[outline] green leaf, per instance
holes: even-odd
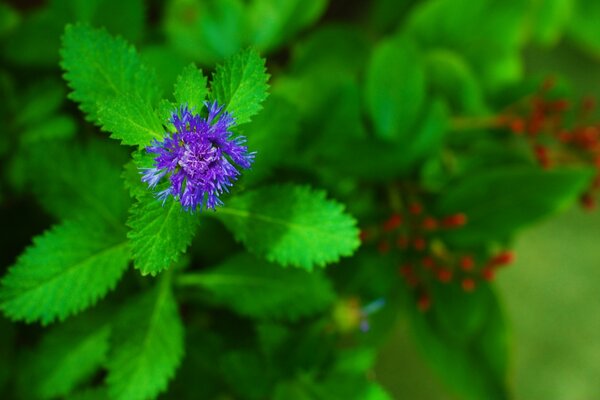
[[[104,30],[98,30],[82,24],[67,25],[63,36],[61,54],[62,60],[61,65],[65,72],[64,76],[73,90],[69,97],[80,104],[81,109],[87,114],[87,119],[98,123],[98,109],[104,107],[110,107],[110,101],[117,97],[126,98],[136,103],[137,108],[150,107],[157,103],[160,95],[155,74],[143,66],[136,51],[122,39],[113,37]]]
[[[334,294],[329,282],[320,271],[309,272],[297,269],[284,269],[278,266],[256,258],[247,254],[232,257],[217,267],[208,271],[195,274],[182,275],[177,282],[183,285],[198,285],[211,293],[217,301],[230,307],[240,314],[255,318],[283,318],[293,320],[322,311],[331,304],[334,298]]]
[[[507,358],[508,351],[506,327],[496,296],[488,285],[479,286],[473,293],[464,293],[459,286],[438,284],[433,288],[432,299],[432,308],[427,313],[419,312],[413,304],[409,305],[409,314],[416,342],[421,351],[427,358],[431,366],[443,380],[461,399],[470,400],[488,399],[493,400],[501,400],[508,399],[507,374]]]
[[[109,229],[102,223],[97,222],[94,218],[88,218],[62,223],[40,236],[34,238],[33,245],[26,249],[2,280],[0,288],[0,307],[9,318],[29,322],[38,321],[45,325],[58,319],[62,320],[91,306],[113,289],[128,265],[129,254],[125,238]]]
[[[299,131],[299,117],[294,107],[282,97],[277,95],[272,95],[265,102],[265,109],[243,128],[245,135],[248,139],[248,145],[251,151],[255,151],[260,154],[252,165],[251,169],[245,172],[240,180],[247,185],[256,183],[271,175],[275,167],[288,161],[290,153],[294,151],[296,141]]]
[[[90,0],[83,2],[76,0],[51,0],[44,3],[44,7],[38,7],[23,14],[24,18],[21,25],[16,28],[6,43],[6,48],[3,54],[14,63],[19,65],[55,67],[59,57],[60,37],[66,24],[75,22],[88,23],[95,26],[102,26],[114,35],[121,35],[128,40],[136,41],[140,39],[143,33],[145,14],[144,0],[133,0],[125,2],[118,0]],[[120,12],[113,12],[116,8]]]
[[[18,12],[11,7],[7,4],[2,3],[0,6],[0,37],[5,35],[14,29],[19,24],[20,20]]]
[[[139,270],[144,275],[150,274],[154,276],[160,272],[169,268],[180,258],[190,244],[197,227],[198,215],[192,214],[183,210],[179,202],[171,198],[166,201],[164,205],[148,191],[145,196],[141,197],[131,208],[127,224],[131,229],[128,234],[135,268]]]
[[[120,140],[122,144],[129,145],[137,145],[141,147],[146,147],[154,140],[162,140],[164,136],[164,129],[158,116],[151,106],[147,103],[138,99],[124,95],[110,99],[106,99],[98,109],[98,119],[103,130],[111,133],[110,137],[116,139]]]
[[[47,399],[51,398],[64,397],[71,394],[76,387],[90,378],[101,368],[105,361],[109,348],[110,327],[86,316],[82,316],[60,325],[45,335],[41,343],[36,349],[27,363],[23,384],[27,386],[22,390],[31,390],[32,383],[37,397]]]
[[[186,104],[191,108],[195,108],[196,112],[200,111],[204,108],[204,104],[203,104],[208,93],[207,84],[207,80],[200,69],[199,69],[193,64],[189,64],[178,77],[175,84],[174,95],[177,103],[181,105]]]
[[[243,47],[246,35],[245,6],[241,0],[174,0],[167,3],[165,22],[165,32],[172,46],[190,59],[195,60],[203,65],[213,64],[233,55]]]
[[[344,176],[349,176],[379,182],[386,181],[407,174],[417,163],[439,151],[446,133],[448,122],[448,114],[444,102],[436,98],[428,107],[420,120],[405,141],[397,143],[391,143],[375,138],[356,138],[348,137],[335,144],[332,141],[318,147],[316,157],[313,161],[313,165],[326,166],[337,171]],[[360,153],[354,150],[360,148]]]
[[[231,113],[239,125],[249,122],[251,117],[258,113],[262,108],[261,103],[266,99],[268,86],[267,81],[269,76],[266,72],[265,60],[252,50],[247,50],[238,53],[226,61],[224,65],[218,65],[212,79],[211,86],[213,99],[217,101],[219,105],[225,106],[226,111]]]
[[[66,89],[61,81],[57,80],[47,80],[35,83],[30,87],[19,101],[19,112],[14,116],[16,124],[20,126],[28,126],[42,122],[48,118],[54,116],[65,101]]]
[[[283,266],[292,265],[310,270],[315,265],[322,266],[339,260],[340,256],[350,256],[360,244],[355,219],[344,212],[344,207],[335,201],[327,200],[325,192],[313,190],[305,186],[284,185],[265,187],[230,198],[227,205],[218,209],[215,216],[223,222],[239,241],[243,242],[249,250]]]
[[[502,89],[506,84],[515,83],[523,74],[522,58],[520,53],[523,42],[525,26],[524,19],[528,2],[516,1],[497,2],[492,0],[438,0],[418,3],[411,11],[407,23],[402,26],[403,30],[416,40],[420,47],[429,49],[438,48],[453,50],[462,55],[473,67],[483,86],[490,91]]]
[[[26,169],[31,187],[44,208],[58,218],[65,219],[78,217],[83,214],[88,215],[92,214],[103,219],[118,229],[122,229],[129,203],[129,199],[120,178],[119,159],[120,154],[114,154],[114,148],[107,147],[99,142],[94,142],[83,148],[71,145],[59,144],[46,144],[32,148],[25,158],[27,162]]]
[[[163,93],[171,92],[173,88],[173,84],[176,80],[182,70],[189,64],[189,60],[172,47],[164,43],[156,44],[146,45],[140,49],[140,55],[144,64],[155,70],[160,88]]]
[[[290,1],[254,0],[249,4],[247,12],[247,17],[249,21],[250,39],[251,44],[262,50],[271,49],[287,41],[295,34],[307,26],[313,23],[325,12],[328,0],[294,0]]]
[[[431,51],[426,54],[426,59],[428,78],[432,89],[444,97],[452,108],[455,113],[461,115],[478,115],[485,114],[487,110],[483,89],[478,81],[471,68],[465,61],[460,54],[452,51],[436,49]]]
[[[171,291],[169,279],[163,279],[156,288],[145,293],[123,309],[114,328],[114,338],[107,365],[108,369],[107,382],[111,398],[117,400],[141,400],[155,397],[167,388],[168,383],[173,377],[184,355],[184,329],[178,313],[177,304]]]
[[[600,52],[600,28],[596,22],[600,14],[600,4],[593,1],[576,1],[573,5],[572,13],[567,30],[569,38],[577,44],[583,49],[596,57]]]
[[[75,135],[77,128],[76,122],[72,117],[64,115],[57,115],[35,125],[29,127],[21,133],[21,145],[27,147],[43,142],[50,142],[56,140],[63,140],[72,138]]]
[[[574,8],[577,2],[574,0],[547,0],[543,1],[535,1],[531,2],[530,19],[532,40],[544,46],[552,46],[558,43],[564,30],[567,26],[571,17]]]
[[[70,394],[69,400],[105,400],[109,398],[108,391],[106,387],[99,387],[97,388],[88,388],[78,392]]]
[[[521,166],[485,171],[468,176],[446,188],[439,200],[436,211],[442,216],[461,212],[466,214],[468,221],[465,227],[447,232],[447,239],[456,245],[467,246],[480,244],[495,240],[503,240],[517,231],[571,205],[586,188],[593,176],[592,171],[585,169],[557,169],[546,172],[538,167]]]
[[[377,134],[380,138],[388,140],[399,140],[408,138],[426,99],[426,87],[424,67],[419,53],[414,43],[407,37],[399,37],[384,41],[376,47],[371,57],[367,71],[365,92],[368,112],[372,120]]]
[[[219,366],[226,381],[229,385],[241,398],[245,398],[251,400],[258,400],[268,398],[268,394],[271,383],[269,370],[265,362],[255,351],[245,350],[231,351],[221,356],[219,362]]]

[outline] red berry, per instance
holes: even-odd
[[[370,236],[368,231],[364,230],[361,230],[359,234],[359,238],[361,242],[365,242],[369,237]]]
[[[474,261],[472,257],[470,256],[463,256],[460,260],[459,264],[460,264],[461,269],[465,271],[471,271],[474,267]]]
[[[596,105],[596,102],[594,98],[592,97],[585,97],[582,102],[582,108],[584,112],[589,112],[593,111]]]
[[[465,292],[471,292],[475,290],[476,286],[476,282],[471,278],[467,278],[463,279],[461,284],[462,288]]]
[[[407,248],[409,244],[409,240],[407,236],[403,235],[400,235],[402,236],[399,236],[396,243],[398,247],[402,249],[406,249]]]
[[[436,220],[432,217],[427,217],[423,219],[422,225],[423,229],[428,230],[434,230],[436,229],[438,224]]]
[[[567,143],[571,141],[572,140],[572,136],[570,132],[566,131],[562,131],[558,133],[558,140],[563,143]]]
[[[544,91],[548,91],[554,88],[554,87],[556,83],[556,79],[553,77],[547,77],[544,81],[542,85],[542,90]]]
[[[418,251],[423,251],[426,247],[426,242],[424,238],[418,237],[419,238],[415,238],[413,242],[413,247]]]
[[[451,281],[453,276],[452,271],[447,269],[442,268],[437,271],[437,277],[440,282],[446,283]]]
[[[519,134],[523,133],[525,129],[525,125],[523,120],[519,118],[515,118],[517,119],[513,119],[510,123],[509,128],[513,133],[518,134]]]
[[[402,222],[402,218],[401,215],[397,214],[393,214],[384,224],[383,226],[383,230],[387,232],[392,231],[396,229],[400,226]]]
[[[435,263],[432,257],[424,257],[421,262],[423,266],[427,269],[432,269],[435,265]]]
[[[562,112],[568,109],[569,107],[569,102],[565,99],[560,99],[549,104],[550,107],[552,111],[558,112]]]
[[[489,265],[493,267],[497,266],[501,266],[510,264],[515,261],[514,260],[514,253],[509,251],[505,251],[500,253],[491,259]]]
[[[419,311],[424,312],[428,311],[430,309],[431,305],[431,301],[430,297],[426,294],[422,294],[419,298],[417,302],[417,306],[419,310]]]
[[[583,208],[589,211],[595,209],[596,205],[596,201],[594,197],[593,197],[591,193],[584,193],[580,198],[580,203]]]
[[[379,243],[377,248],[378,248],[379,253],[384,254],[388,253],[390,249],[390,245],[388,241],[386,240],[384,240]]]
[[[412,265],[408,264],[404,264],[406,265],[401,266],[399,270],[401,275],[405,277],[411,276],[413,273],[413,269]]]
[[[487,281],[491,281],[494,279],[495,275],[495,269],[489,266],[483,269],[481,274],[483,279]]]
[[[537,159],[539,163],[544,169],[548,169],[551,165],[551,161],[549,155],[548,149],[545,147],[541,145],[535,145],[534,147],[534,151]]]
[[[418,203],[414,203],[409,206],[409,212],[414,215],[420,215],[423,209],[422,205]]]
[[[465,214],[463,213],[459,213],[444,218],[442,222],[442,224],[446,227],[450,228],[459,227],[465,225],[467,222],[467,218]]]

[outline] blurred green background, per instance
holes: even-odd
[[[513,347],[511,358],[513,385],[516,400],[590,400],[600,398],[600,297],[596,294],[600,279],[600,252],[597,247],[600,228],[600,214],[575,210],[550,220],[520,236],[515,246],[516,262],[500,274],[497,283],[512,333]],[[437,378],[424,363],[412,344],[405,321],[401,321],[393,336],[383,348],[378,362],[377,377],[396,398],[427,400],[440,400],[451,399]]]

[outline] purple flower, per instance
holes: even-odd
[[[155,154],[154,167],[145,169],[143,173],[142,181],[147,183],[153,190],[165,176],[170,183],[167,188],[157,193],[157,197],[165,202],[170,194],[179,201],[185,210],[194,211],[205,207],[212,209],[223,204],[219,197],[223,192],[227,192],[240,173],[235,166],[249,169],[255,157],[255,152],[249,152],[244,144],[246,140],[243,136],[234,137],[230,129],[235,123],[234,118],[227,112],[220,113],[222,109],[216,102],[210,103],[204,103],[208,110],[207,119],[189,110],[187,106],[182,106],[180,110],[173,113],[170,122],[177,128],[175,133],[166,135],[162,141],[155,140],[145,151]]]

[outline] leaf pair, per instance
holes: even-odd
[[[103,397],[118,400],[141,400],[154,397],[164,390],[182,360],[184,352],[184,330],[168,280],[164,280],[159,285],[127,303],[111,321],[107,317],[106,310],[85,314],[55,328],[46,335],[39,346],[29,359],[23,375],[26,381],[22,385],[21,391],[24,396],[40,398],[71,397],[74,391],[88,382],[103,367],[108,373],[106,380],[107,387]]]

